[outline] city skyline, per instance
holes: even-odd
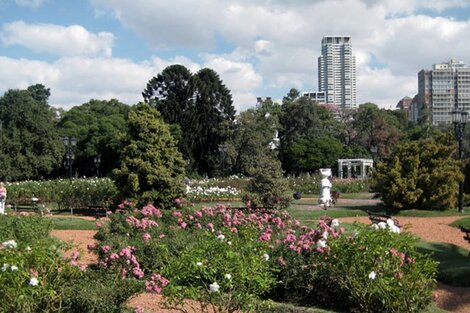
[[[95,99],[116,98],[125,103],[132,104],[142,100],[141,93],[149,79],[162,71],[166,66],[176,63],[183,64],[193,72],[205,67],[213,68],[232,92],[237,110],[243,110],[256,105],[256,97],[269,97],[278,102],[292,87],[302,91],[316,90],[318,85],[317,58],[321,53],[321,39],[325,36],[352,36],[357,72],[357,104],[369,101],[386,108],[394,108],[397,102],[405,96],[413,97],[418,91],[417,73],[421,70],[453,58],[470,63],[470,20],[470,1],[456,0],[445,1],[395,0],[280,1],[276,0],[240,1],[152,1],[98,0],[66,2],[55,0],[0,0],[0,92],[15,88],[23,88],[39,82],[51,89],[50,105],[67,108]]]

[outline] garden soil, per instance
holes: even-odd
[[[416,217],[399,217],[398,221],[405,231],[410,231],[426,241],[451,243],[469,249],[469,244],[464,240],[461,232],[457,229],[447,225],[461,217],[454,216],[452,217],[428,217],[424,218]],[[440,283],[435,293],[436,303],[440,308],[450,312],[461,313],[470,313],[470,288],[451,287]],[[96,256],[87,252],[87,244],[94,242],[93,236],[96,231],[62,230],[53,230],[51,234],[63,240],[74,242],[73,243],[81,253],[81,262],[88,264],[96,262]],[[164,309],[160,304],[162,297],[144,293],[134,298],[129,302],[129,306],[134,307],[139,305],[145,308],[145,312],[160,313],[165,313],[182,312],[176,310]],[[370,223],[368,217],[351,217],[347,218],[339,218],[340,222],[353,222]],[[189,308],[197,306],[197,303],[191,302],[187,302],[186,307],[191,311]]]

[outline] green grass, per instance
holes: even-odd
[[[65,218],[59,217],[61,218],[50,218],[51,221],[53,225],[53,229],[60,230],[97,230],[97,228],[95,224],[96,222],[92,220],[86,220],[78,218],[69,218],[63,217]]]
[[[470,257],[467,256],[470,251],[452,244],[444,243],[435,243],[420,241],[418,245],[418,250],[422,253],[430,254],[433,259],[440,262],[438,270],[438,281],[453,286],[470,287]]]
[[[453,222],[453,223],[450,224],[450,226],[457,227],[462,226],[468,229],[470,229],[470,217],[466,217]]]
[[[262,309],[258,309],[257,312],[262,313],[321,313],[339,313],[343,311],[325,309],[327,308],[309,307],[302,307],[296,306],[292,304],[282,303],[273,303],[273,306],[270,308]],[[424,313],[443,313],[448,312],[437,307],[435,303],[431,303],[426,309],[421,312]]]

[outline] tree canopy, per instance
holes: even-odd
[[[4,180],[19,180],[46,177],[56,168],[60,166],[64,150],[60,136],[55,127],[57,122],[56,116],[48,104],[49,90],[42,85],[38,84],[23,90],[8,90],[0,99],[0,119],[1,123],[0,144],[0,163],[2,167],[0,174]]]
[[[181,133],[180,140],[178,144],[179,148],[189,165],[189,170],[202,174],[206,173],[212,176],[218,172],[218,160],[220,159],[219,146],[227,141],[235,115],[231,94],[216,72],[210,69],[202,69],[194,75],[182,65],[173,65],[166,68],[159,74],[151,79],[143,93],[145,101],[153,105],[160,111],[165,122],[176,126],[171,129]]]
[[[101,161],[100,168],[100,174],[105,175],[110,174],[112,170],[118,166],[119,155],[121,150],[120,136],[127,132],[126,126],[127,116],[131,107],[114,99],[108,101],[104,100],[93,100],[73,108],[63,114],[58,126],[62,135],[74,137],[77,139],[76,155],[74,166],[80,175],[93,176],[96,172],[94,161],[95,157],[100,156]]]
[[[117,185],[121,188],[123,197],[138,199],[143,202],[151,201],[162,207],[166,207],[183,194],[184,162],[181,153],[177,150],[176,143],[170,133],[169,127],[163,120],[160,113],[154,108],[147,104],[142,103],[137,105],[129,112],[128,129],[127,135],[123,139],[123,148],[120,166],[113,171]]]

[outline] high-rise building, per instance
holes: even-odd
[[[418,74],[418,93],[417,100],[419,115],[423,115],[423,109],[428,109],[431,113],[433,125],[452,123],[451,111],[455,108],[459,108],[470,112],[470,67],[463,62],[452,59],[446,63],[434,64],[431,70],[421,70]]]
[[[326,36],[322,38],[321,51],[321,55],[318,59],[318,86],[319,92],[325,92],[326,103],[336,105],[342,109],[349,109],[357,107],[356,100],[356,66],[355,57],[353,54],[350,36]]]

